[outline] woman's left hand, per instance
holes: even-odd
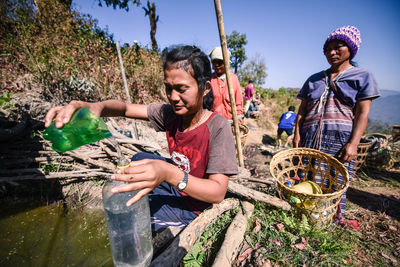
[[[351,144],[352,143],[347,143],[341,150],[338,156],[339,159],[343,162],[348,162],[353,160],[357,155],[357,145]]]
[[[137,194],[126,203],[127,207],[131,205],[150,192],[160,184],[165,181],[166,177],[167,170],[171,167],[169,163],[160,160],[148,159],[143,160],[131,162],[129,167],[121,169],[115,174],[110,177],[114,180],[128,182],[128,184],[119,186],[112,189],[113,193],[129,192],[130,191],[139,190]]]

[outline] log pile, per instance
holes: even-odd
[[[50,179],[85,180],[90,177],[105,178],[109,177],[115,170],[115,162],[117,162],[117,151],[114,144],[108,139],[105,139],[90,145],[83,146],[75,150],[60,154],[51,149],[51,144],[47,141],[37,136],[30,139],[21,139],[2,145],[0,152],[0,158],[3,167],[0,171],[0,182],[14,182],[23,180]],[[149,152],[165,156],[166,152],[162,151],[161,147],[155,143],[146,143],[142,141],[125,136],[117,131],[118,127],[117,122],[111,119],[107,123],[108,127],[119,145],[124,157],[130,158],[138,152],[143,151]]]

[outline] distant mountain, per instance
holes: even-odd
[[[388,123],[390,126],[395,125],[400,125],[400,91],[385,90],[381,90],[381,97],[378,98],[372,101],[371,110],[370,108],[369,118],[372,120],[378,121],[382,123]]]

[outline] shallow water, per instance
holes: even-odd
[[[104,211],[100,210],[85,212],[78,210],[67,210],[55,204],[37,207],[20,204],[7,207],[1,207],[0,218],[0,266],[113,266],[109,243]]]

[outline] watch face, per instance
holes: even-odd
[[[178,186],[178,189],[181,190],[182,190],[186,187],[187,183],[182,181],[181,181]]]

